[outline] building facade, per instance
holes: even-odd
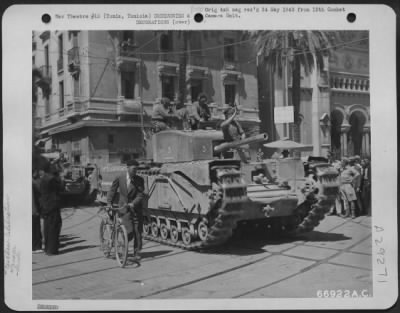
[[[338,157],[345,156],[359,155],[365,157],[370,157],[371,153],[370,138],[371,127],[370,106],[369,60],[369,35],[368,31],[342,31],[337,33],[337,41],[351,43],[339,48],[332,53],[329,64],[330,70],[330,90],[332,139],[331,144],[334,155]]]
[[[236,105],[240,110],[239,119],[248,133],[259,133],[257,75],[256,63],[247,62],[255,53],[252,44],[236,44],[241,38],[241,31],[220,31],[200,32],[188,31],[183,35],[181,31],[46,31],[33,33],[33,66],[41,70],[43,76],[49,79],[51,87],[50,94],[47,98],[39,89],[37,103],[38,126],[42,140],[46,141],[46,148],[61,150],[73,164],[95,163],[101,166],[110,163],[123,162],[131,158],[145,158],[143,130],[151,128],[150,120],[153,106],[161,97],[167,97],[174,101],[178,100],[182,58],[182,51],[186,51],[185,56],[184,81],[185,87],[185,105],[190,107],[201,91],[208,95],[212,112],[215,118],[222,118],[222,108],[226,105]]]
[[[330,57],[326,58],[323,67],[315,70],[308,75],[301,69],[300,133],[301,143],[306,146],[301,153],[305,156],[310,155],[328,156],[328,152],[332,152],[335,158],[357,155],[364,157],[370,157],[371,152],[370,141],[370,111],[369,82],[369,48],[368,31],[338,31],[333,34],[336,48],[330,51]],[[278,140],[285,137],[290,137],[288,124],[274,124],[274,107],[291,106],[291,75],[288,75],[286,87],[285,80],[267,69],[262,58],[258,68],[259,86],[259,104],[261,124],[260,129],[268,133],[271,140]],[[268,151],[270,155],[273,151]]]

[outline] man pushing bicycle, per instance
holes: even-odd
[[[142,248],[143,213],[145,196],[144,189],[144,179],[136,174],[139,163],[135,160],[129,160],[127,163],[127,173],[119,176],[115,178],[107,195],[107,203],[110,208],[119,189],[119,213],[121,215],[121,222],[126,228],[128,235],[128,240],[131,241],[134,237],[134,256],[136,259],[140,259],[140,252]]]

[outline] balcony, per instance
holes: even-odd
[[[159,75],[162,75],[177,76],[179,69],[179,61],[180,55],[178,54],[171,54],[170,52],[166,51],[160,51],[159,59],[158,61],[158,65]]]
[[[329,84],[332,91],[337,92],[365,93],[365,94],[369,93],[369,76],[355,75],[335,73],[331,73]]]
[[[137,45],[135,44],[130,44],[126,42],[122,42],[118,50],[116,58],[116,63],[118,67],[122,70],[134,70],[136,66],[136,63],[140,62],[140,56],[137,52]]]
[[[122,113],[127,112],[141,114],[141,104],[140,100],[136,99],[127,99],[123,96],[120,96],[118,100],[117,111],[118,113]]]
[[[204,56],[200,55],[195,55],[193,54],[189,56],[187,64],[187,77],[190,79],[207,79],[209,74],[209,70],[206,66],[206,62],[204,62]]]
[[[68,56],[68,70],[71,75],[75,78],[79,75],[80,69],[80,68],[79,48],[80,47],[74,47],[70,49],[67,54]]]
[[[64,67],[63,62],[64,64],[63,59],[63,57],[61,56],[60,55],[57,61],[57,71],[59,72],[63,71]]]
[[[235,71],[239,70],[239,64],[236,62],[232,60],[224,60],[223,69],[231,71]]]

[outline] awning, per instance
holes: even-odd
[[[55,129],[49,130],[49,134],[52,135],[77,129],[84,127],[134,127],[138,128],[142,126],[140,122],[136,122],[128,121],[126,122],[120,121],[98,120],[83,120],[72,124],[60,127]],[[144,126],[149,126],[146,122]]]
[[[295,150],[308,149],[308,146],[300,143],[298,143],[288,139],[284,139],[280,140],[264,144],[265,147],[270,148],[286,150]]]
[[[60,152],[51,152],[47,153],[42,153],[41,156],[42,156],[49,160],[52,160],[60,158]]]
[[[46,137],[48,138],[42,138],[35,141],[35,146],[42,147],[44,147],[49,140],[51,140],[51,137]]]

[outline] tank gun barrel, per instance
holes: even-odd
[[[268,135],[267,133],[263,133],[258,135],[253,136],[240,140],[238,140],[233,142],[229,142],[223,143],[215,147],[214,146],[214,151],[218,153],[234,148],[238,148],[245,145],[255,143],[266,141],[268,139]]]

